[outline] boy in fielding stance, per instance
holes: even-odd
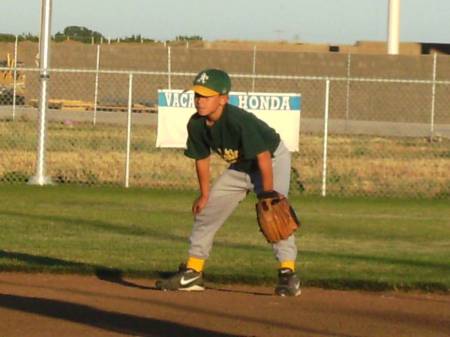
[[[178,272],[170,278],[157,281],[156,288],[163,290],[174,290],[197,291],[204,290],[203,279],[204,266],[212,247],[215,234],[238,205],[246,196],[249,191],[253,191],[258,195],[275,192],[287,196],[289,190],[291,163],[290,153],[281,140],[278,133],[253,114],[228,103],[228,94],[231,88],[231,80],[226,72],[216,69],[206,69],[198,74],[193,81],[194,101],[197,112],[191,117],[187,125],[188,137],[185,155],[194,159],[198,178],[200,195],[193,203],[192,209],[195,219],[190,240],[189,256],[186,264],[182,264]],[[300,294],[300,283],[295,271],[297,249],[293,233],[287,238],[272,245],[274,253],[279,262],[278,281],[274,293],[281,296],[296,296]],[[215,152],[231,165],[229,167],[210,188],[210,160],[211,150]]]

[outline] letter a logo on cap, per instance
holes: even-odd
[[[199,83],[205,84],[208,81],[209,77],[204,71],[199,77],[197,80],[198,84]]]

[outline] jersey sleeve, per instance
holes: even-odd
[[[200,120],[194,115],[190,118],[187,127],[188,136],[186,146],[184,153],[187,157],[195,159],[202,159],[208,157],[210,154],[210,147],[205,140],[204,133],[204,129]]]

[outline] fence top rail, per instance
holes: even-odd
[[[334,81],[368,82],[393,83],[416,84],[437,84],[450,85],[450,80],[443,80],[425,79],[427,80],[413,79],[385,78],[355,77],[349,77],[343,76],[339,77],[333,76],[313,76],[291,75],[272,75],[252,74],[230,73],[230,76],[234,78],[253,79],[294,80],[327,81],[327,80]],[[193,77],[198,73],[188,72],[149,71],[129,70],[86,69],[66,68],[51,68],[46,71],[56,73],[69,73],[112,74],[122,74],[127,75],[131,74],[140,75],[165,76],[178,76]],[[39,68],[30,68],[14,67],[12,70],[27,72],[25,71],[38,72],[42,69]],[[9,67],[0,67],[0,71],[7,71],[12,69]]]

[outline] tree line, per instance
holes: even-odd
[[[84,43],[99,43],[105,41],[116,41],[120,40],[120,42],[138,42],[142,43],[149,42],[155,42],[155,40],[143,37],[140,34],[117,38],[105,38],[100,32],[94,31],[82,26],[70,26],[65,28],[62,32],[57,32],[52,38],[55,42],[60,42],[68,40],[76,41]],[[35,42],[39,41],[39,36],[29,33],[21,34],[17,36],[18,41],[30,41]],[[181,35],[175,38],[175,41],[199,41],[203,40],[201,36],[195,35],[191,36]],[[5,33],[0,33],[0,42],[15,42],[16,39],[16,35]]]

